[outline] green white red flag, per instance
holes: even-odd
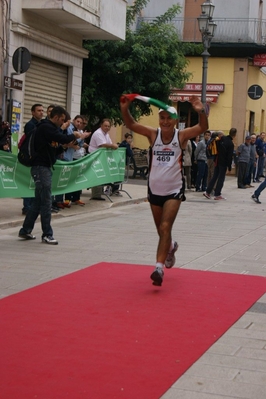
[[[123,94],[123,96],[127,98],[131,101],[137,99],[144,102],[148,103],[166,111],[170,114],[173,119],[177,119],[178,115],[176,109],[173,107],[168,105],[161,101],[148,97],[137,94]]]

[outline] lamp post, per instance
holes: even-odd
[[[201,6],[201,15],[197,18],[199,27],[202,37],[202,41],[204,48],[202,55],[203,60],[202,73],[202,85],[201,100],[204,106],[206,105],[206,95],[207,77],[208,63],[208,59],[210,55],[208,51],[209,47],[210,47],[211,41],[214,36],[216,27],[216,23],[212,19],[213,13],[215,7],[211,0],[206,0]]]

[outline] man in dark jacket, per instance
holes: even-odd
[[[227,169],[231,171],[232,160],[234,148],[233,140],[236,135],[237,131],[235,128],[231,128],[228,136],[224,136],[219,140],[217,140],[217,151],[218,151],[216,163],[213,176],[206,190],[203,194],[206,198],[211,199],[211,193],[216,183],[214,195],[214,200],[221,200],[226,198],[221,195],[221,193],[223,186]]]
[[[31,240],[37,238],[31,234],[34,227],[35,222],[39,214],[41,218],[42,236],[42,242],[53,245],[57,245],[58,241],[53,238],[53,231],[51,225],[51,211],[52,199],[51,195],[52,173],[52,166],[56,161],[57,157],[64,149],[59,143],[63,145],[71,142],[78,138],[82,138],[83,133],[75,132],[70,135],[65,135],[60,132],[59,128],[65,121],[67,113],[64,108],[57,106],[52,110],[49,120],[42,120],[38,126],[34,144],[37,155],[34,160],[31,169],[31,175],[35,184],[35,196],[30,208],[27,213],[22,227],[19,232],[19,237],[27,240]]]
[[[31,110],[32,118],[26,123],[24,128],[24,132],[26,135],[34,129],[42,119],[43,118],[44,108],[43,110],[43,105],[39,103],[35,103],[37,104],[32,105]],[[25,215],[29,209],[32,203],[33,199],[31,198],[23,198],[23,203],[22,214]]]

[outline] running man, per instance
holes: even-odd
[[[150,145],[150,159],[148,187],[148,199],[153,217],[159,237],[156,259],[156,264],[155,269],[150,277],[156,286],[161,286],[164,275],[164,267],[169,268],[173,267],[175,263],[175,253],[178,247],[177,242],[172,239],[172,228],[180,206],[181,202],[185,200],[185,184],[182,169],[182,165],[183,151],[186,147],[188,140],[197,136],[204,132],[208,129],[208,121],[203,104],[197,97],[191,97],[190,102],[193,108],[199,114],[199,121],[197,125],[181,130],[176,129],[177,117],[173,118],[167,111],[159,110],[159,129],[139,124],[135,121],[129,111],[131,101],[123,95],[120,100],[120,105],[123,119],[127,128],[137,133],[147,137]],[[176,112],[175,108],[172,107],[172,111]]]

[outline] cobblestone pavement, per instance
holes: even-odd
[[[59,241],[59,246],[49,246],[40,242],[41,233],[39,221],[35,225],[34,233],[38,238],[33,241],[23,241],[18,238],[18,231],[23,219],[21,213],[22,199],[0,199],[0,238],[1,260],[0,297],[4,297],[102,261],[120,262],[151,265],[153,268],[157,241],[157,235],[146,198],[146,188],[144,184],[124,184],[132,199],[123,192],[123,197],[113,198],[113,204],[107,200],[102,202],[90,201],[90,191],[84,190],[81,198],[87,204],[83,207],[73,206],[54,215],[52,223],[55,238]],[[221,272],[266,276],[266,189],[261,196],[262,204],[256,204],[250,199],[254,189],[237,190],[236,178],[228,176],[222,193],[227,197],[226,201],[207,200],[202,193],[187,191],[187,201],[183,203],[173,229],[173,237],[178,239],[179,245],[176,267]],[[266,294],[245,314],[165,393],[161,399],[227,399],[231,398],[262,399],[266,398]],[[151,284],[148,276],[146,284]]]

